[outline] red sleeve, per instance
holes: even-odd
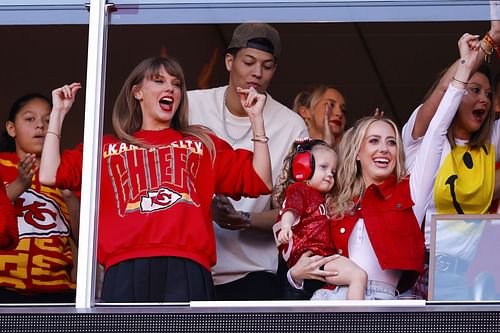
[[[215,170],[216,176],[216,193],[225,195],[237,200],[242,197],[258,197],[259,195],[272,193],[271,192],[255,171],[252,164],[253,152],[243,149],[233,149],[227,142],[216,137],[212,136],[216,149]]]
[[[307,208],[307,202],[306,197],[304,197],[305,192],[301,190],[300,183],[295,183],[286,188],[285,199],[283,203],[283,207],[280,211],[280,215],[281,214],[287,211],[292,211],[299,216],[302,216]]]
[[[81,188],[82,176],[83,150],[83,144],[79,144],[75,149],[67,150],[63,151],[61,158],[61,162],[56,175],[56,182],[55,186],[62,189],[69,189],[76,192],[79,192]]]
[[[6,250],[10,249],[14,249],[17,245],[19,240],[17,220],[17,215],[11,202],[7,196],[4,185],[3,180],[0,176],[0,249]]]

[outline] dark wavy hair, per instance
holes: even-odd
[[[41,94],[37,93],[31,93],[22,96],[15,101],[11,107],[8,116],[7,121],[14,122],[18,113],[19,113],[24,106],[33,100],[40,99],[48,103],[48,104],[52,109],[52,104],[51,100],[47,97]],[[9,135],[4,125],[0,138],[0,152],[15,152],[16,148],[15,139]]]

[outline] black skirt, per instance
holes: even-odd
[[[137,302],[181,302],[214,300],[214,287],[211,273],[199,264],[189,259],[177,257],[154,257],[150,258],[140,258],[127,260],[112,266],[105,272],[101,297],[101,302],[112,303]]]

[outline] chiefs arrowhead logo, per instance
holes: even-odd
[[[147,212],[152,211],[164,209],[169,207],[173,205],[183,197],[178,193],[164,188],[162,188],[156,191],[149,191],[146,196],[142,196],[140,204],[141,211]]]
[[[31,189],[28,189],[14,201],[14,206],[18,214],[17,218],[20,238],[29,237],[49,237],[55,235],[70,235],[70,230],[69,222],[59,206],[63,203],[59,203],[45,194],[37,192]]]

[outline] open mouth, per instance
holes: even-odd
[[[160,104],[167,106],[172,106],[173,104],[173,98],[169,97],[165,97],[160,99]]]
[[[389,164],[389,160],[385,158],[376,158],[373,160],[376,165],[380,167],[385,167]]]
[[[485,113],[485,111],[483,110],[473,110],[472,112],[474,119],[479,120],[479,121],[482,120]]]

